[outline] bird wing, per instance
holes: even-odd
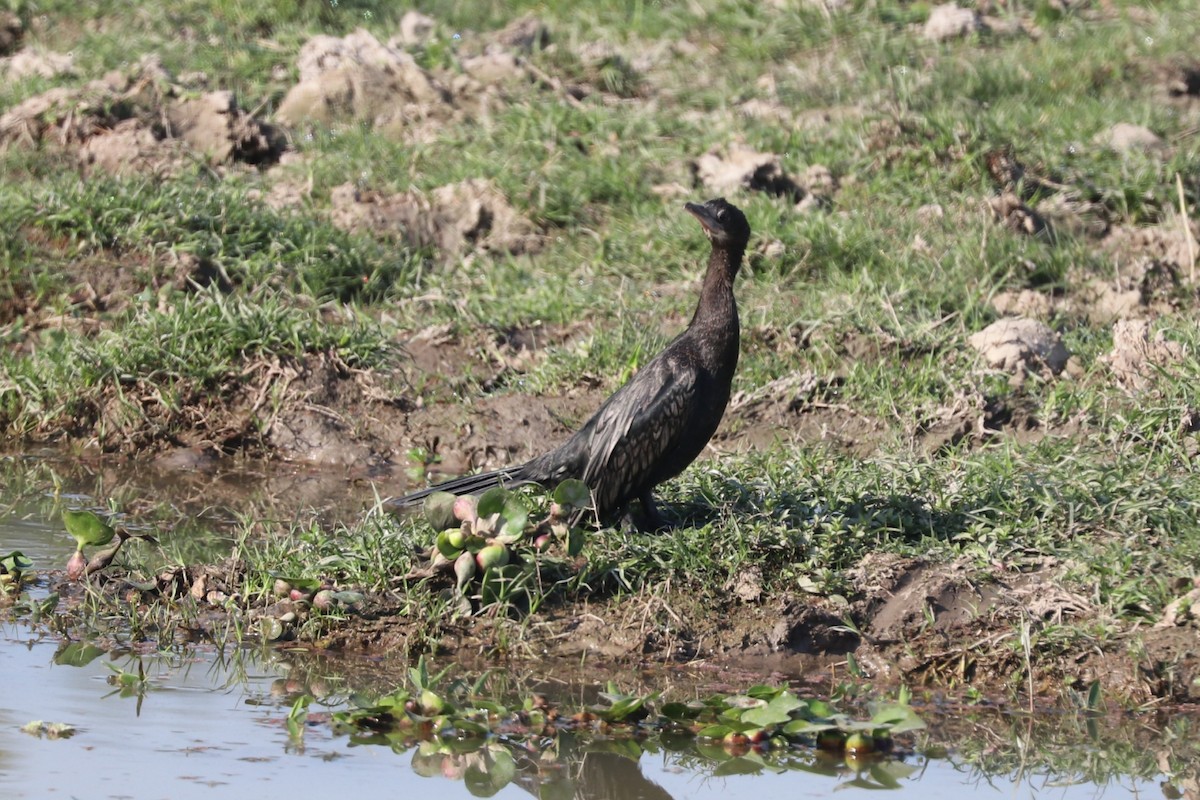
[[[695,402],[696,372],[685,361],[668,358],[656,359],[646,366],[627,384],[610,398],[596,413],[583,478],[598,496],[597,501],[601,507],[608,506],[637,493],[642,483],[680,441]]]

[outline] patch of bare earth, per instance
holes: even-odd
[[[1200,698],[1200,644],[1192,617],[1133,631],[1101,644],[1087,639],[1065,644],[1041,634],[1051,626],[1087,623],[1099,614],[1087,598],[1060,585],[1063,567],[1051,559],[1022,571],[995,567],[983,573],[965,562],[939,564],[891,555],[867,556],[851,574],[849,605],[803,596],[766,596],[754,589],[755,575],[739,581],[720,599],[668,587],[624,599],[598,598],[545,606],[531,619],[463,618],[445,623],[430,639],[426,621],[407,618],[402,601],[377,597],[367,612],[328,634],[320,646],[355,651],[434,649],[445,654],[486,654],[624,663],[654,662],[753,665],[756,670],[800,675],[844,669],[849,655],[875,680],[912,686],[969,687],[1002,695],[1032,687],[1035,695],[1059,696],[1064,682],[1081,686],[1100,679],[1107,692],[1140,701],[1156,698],[1193,702]],[[854,621],[858,635],[845,626],[846,619]]]

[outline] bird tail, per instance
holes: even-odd
[[[429,495],[438,492],[449,492],[456,495],[471,494],[479,494],[496,486],[516,486],[536,482],[522,476],[525,465],[521,465],[478,474],[455,478],[399,498],[390,498],[384,501],[385,507],[392,509],[408,509],[423,502]]]

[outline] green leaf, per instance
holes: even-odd
[[[503,534],[518,537],[523,533],[529,514],[529,509],[524,499],[518,494],[510,493],[505,503],[501,514],[503,522],[499,531]]]
[[[0,569],[10,574],[18,574],[30,570],[33,566],[33,562],[20,551],[15,550],[0,558]]]
[[[553,501],[562,506],[580,509],[590,507],[591,503],[591,494],[586,484],[582,480],[574,479],[567,479],[560,483],[555,489],[552,496]]]
[[[893,734],[909,731],[923,729],[927,726],[911,707],[903,705],[893,705],[882,708],[875,713],[870,721],[870,726],[878,728],[885,728]]]
[[[790,722],[782,727],[782,732],[788,735],[815,734],[824,731],[837,729],[838,725],[828,722],[816,722],[809,720],[802,719]]]
[[[511,782],[516,776],[516,764],[511,754],[502,746],[489,748],[489,755],[492,762],[488,771],[493,785],[502,788]]]
[[[493,514],[502,514],[505,508],[510,492],[506,489],[502,487],[495,487],[483,493],[480,497],[476,507],[478,516],[482,519],[490,516]]]
[[[676,702],[663,704],[659,712],[667,718],[674,721],[688,721],[694,719],[699,716],[700,710],[684,703]]]
[[[742,714],[741,720],[764,728],[785,723],[791,720],[790,713],[795,709],[804,707],[804,703],[789,693],[784,692],[773,699],[764,706],[749,709]]]
[[[455,527],[459,527],[461,523],[454,517],[454,505],[457,498],[454,494],[443,491],[437,491],[427,496],[424,503],[424,514],[431,527],[436,531],[444,531]]]
[[[705,727],[696,733],[696,737],[704,739],[721,739],[736,729],[728,725],[717,724]]]
[[[68,533],[77,541],[80,550],[85,546],[100,546],[108,544],[115,537],[115,529],[93,512],[85,510],[80,511],[64,510],[61,514]]]
[[[573,526],[568,530],[567,545],[567,552],[569,557],[574,558],[580,554],[583,548],[584,542],[584,532],[579,526]]]

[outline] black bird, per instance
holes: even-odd
[[[567,478],[581,479],[590,489],[598,519],[608,522],[623,513],[632,499],[641,500],[643,515],[638,527],[658,529],[666,526],[650,495],[653,487],[679,474],[699,455],[717,429],[730,397],[732,379],[739,356],[739,323],[733,287],[751,231],[743,212],[719,197],[703,204],[687,203],[684,208],[698,219],[712,245],[700,298],[689,326],[616,392],[561,446],[524,464],[451,480],[389,502],[392,506],[411,506],[437,490],[461,494],[479,493],[494,486],[534,483],[551,488]]]

